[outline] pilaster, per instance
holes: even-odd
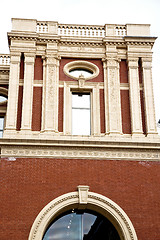
[[[108,109],[105,109],[106,113],[104,114],[109,115],[105,117],[107,122],[108,119],[108,123],[106,122],[106,126],[109,128],[106,127],[106,135],[108,132],[112,135],[119,134],[122,132],[121,128],[121,114],[120,95],[120,91],[119,72],[119,63],[117,57],[117,53],[115,52],[108,54],[106,60],[106,79],[104,79],[105,85],[104,83],[105,89],[105,108],[108,107]]]
[[[91,131],[93,135],[100,135],[100,101],[99,88],[99,84],[97,84],[96,88],[93,88],[92,101],[93,99],[92,104],[92,113],[91,117],[93,125],[92,127],[92,131]]]
[[[144,97],[145,105],[146,123],[147,136],[155,134],[157,134],[156,123],[155,113],[154,98],[153,92],[152,75],[152,59],[150,58],[142,58],[142,67],[143,81]]]
[[[45,100],[44,107],[45,111],[44,118],[45,116],[44,125],[44,131],[58,133],[58,92],[59,72],[59,59],[55,53],[56,52],[49,51],[46,58],[46,82],[44,90]]]
[[[109,111],[108,96],[108,89],[107,74],[107,69],[106,65],[107,67],[106,59],[103,59],[103,63],[104,77],[104,93],[105,109],[105,134],[107,134],[108,136],[109,132]]]
[[[72,103],[72,95],[70,89],[70,88],[64,81],[64,111],[63,109],[64,113],[64,119],[63,123],[64,135],[71,135],[72,133],[72,107],[71,109]]]
[[[7,113],[6,126],[6,130],[11,130],[16,131],[17,115],[18,94],[19,86],[19,80],[20,62],[20,58],[21,54],[20,52],[12,51],[10,53],[10,68],[9,83],[8,100]],[[5,137],[5,133],[4,131],[4,135]]]
[[[42,118],[41,131],[44,131],[45,123],[45,99],[46,85],[46,60],[45,56],[42,56],[43,62],[43,83],[42,98]]]
[[[31,130],[32,115],[32,111],[33,93],[33,87],[34,71],[35,53],[36,52],[32,52],[28,53],[24,53],[25,61],[25,65],[24,70],[25,68],[24,76],[24,80],[23,97],[22,114],[22,123],[21,130]]]
[[[134,136],[143,134],[142,125],[141,105],[140,100],[140,88],[139,84],[138,65],[138,58],[130,58],[129,56],[128,60],[129,76],[129,83],[130,97],[131,113],[131,117],[132,135]]]

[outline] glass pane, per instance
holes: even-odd
[[[96,213],[97,212],[87,212],[81,213],[77,210],[74,210],[77,212],[71,212],[61,217],[51,224],[47,230],[43,238],[43,240],[99,240],[120,240],[120,238],[117,231],[113,225],[108,219],[101,215]]]
[[[3,136],[4,122],[4,117],[0,117],[0,138],[4,137]]]
[[[83,231],[84,237],[88,234],[91,228],[94,224],[95,220],[96,220],[97,216],[93,215],[94,214],[84,213],[83,216]]]
[[[0,130],[4,131],[3,130],[4,126],[4,117],[0,117]]]
[[[90,71],[85,69],[75,69],[73,70],[72,70],[68,73],[71,73],[69,74],[75,77],[79,77],[79,76],[83,75],[83,77],[89,77],[94,73]]]
[[[0,102],[3,102],[7,100],[7,97],[5,97],[1,95],[0,98]]]
[[[81,215],[75,213],[71,213],[62,217],[52,224],[45,234],[43,240],[81,240],[82,230],[82,226]]]
[[[73,93],[72,96],[72,108],[90,108],[90,94],[77,93]]]
[[[82,109],[72,109],[72,134],[75,135],[90,135],[90,110]]]
[[[0,138],[4,137],[3,136],[3,131],[0,131]]]

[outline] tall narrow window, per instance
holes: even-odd
[[[4,124],[4,116],[0,116],[0,138],[4,137],[3,136]]]
[[[75,135],[90,135],[91,133],[91,125],[90,108],[91,110],[90,103],[90,93],[74,93],[73,91],[72,96],[72,134]]]

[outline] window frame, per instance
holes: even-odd
[[[100,95],[99,91],[100,87],[98,83],[95,84],[95,83],[86,84],[84,88],[80,89],[78,85],[78,82],[64,82],[64,100],[63,111],[64,115],[63,124],[63,134],[66,135],[70,135],[75,136],[73,135],[72,134],[72,91],[77,92],[79,91],[83,93],[84,92],[90,92],[91,110],[91,134],[85,136],[98,136],[103,134],[101,134],[100,121]],[[79,136],[84,136],[82,135],[76,135]]]

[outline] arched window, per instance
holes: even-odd
[[[117,231],[111,222],[106,218],[102,215],[96,212],[89,210],[85,210],[72,209],[71,211],[63,213],[64,214],[60,216],[53,221],[49,226],[46,231],[44,235],[43,240],[96,240],[98,239],[103,240],[120,240],[120,238]]]
[[[95,240],[137,240],[136,233],[132,224],[130,220],[126,214],[118,205],[108,198],[102,195],[89,191],[89,187],[80,185],[78,188],[78,192],[71,192],[60,196],[49,203],[44,207],[38,215],[33,224],[29,236],[29,240]]]

